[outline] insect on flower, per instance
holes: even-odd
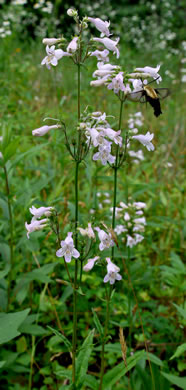
[[[145,85],[143,83],[143,89],[138,91],[127,94],[127,98],[132,101],[138,101],[141,103],[147,103],[147,102],[152,106],[154,111],[154,115],[157,117],[161,114],[162,114],[161,108],[160,101],[161,100],[165,98],[169,95],[170,95],[170,90],[167,88],[152,88],[152,87],[148,85],[152,82],[158,80],[156,79]]]

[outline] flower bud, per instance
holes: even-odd
[[[58,38],[44,38],[42,41],[42,43],[49,46],[54,45],[62,41],[61,40],[60,38],[56,39]]]
[[[68,16],[73,17],[77,16],[77,11],[75,9],[71,8],[70,7],[67,11]]]

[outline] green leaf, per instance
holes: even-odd
[[[90,387],[93,390],[97,390],[98,388],[99,383],[98,382],[95,377],[87,374],[88,375],[85,375],[84,379],[84,383],[85,385]]]
[[[73,350],[72,349],[72,345],[71,343],[63,334],[49,326],[47,326],[55,335],[59,337],[66,346],[69,351]]]
[[[92,309],[93,315],[93,320],[98,331],[101,337],[102,338],[104,334],[104,331],[99,319],[95,311]]]
[[[186,377],[181,377],[181,378],[174,375],[165,373],[166,372],[161,372],[162,375],[170,382],[175,385],[184,390],[186,390]]]
[[[148,352],[148,355],[146,351],[145,350],[144,356],[147,361],[148,359],[153,363],[157,365],[162,367],[163,366],[163,362],[158,357],[153,354]]]
[[[60,369],[60,368],[58,369],[54,372],[56,376],[57,375],[59,377],[68,378],[66,379],[72,380],[72,371],[69,370],[64,368]]]
[[[19,331],[20,329],[21,333],[30,334],[34,336],[42,336],[47,334],[47,330],[40,326],[41,325],[33,324],[25,324],[23,323],[19,328]]]
[[[103,389],[106,390],[111,386],[111,387],[123,376],[135,366],[138,361],[144,357],[145,351],[140,351],[138,352],[137,352],[132,356],[127,359],[127,367],[125,367],[124,362],[122,362],[106,373],[103,379]]]
[[[173,356],[170,356],[172,357],[168,360],[171,360],[177,357],[178,357],[183,354],[186,350],[186,343],[185,343],[181,345],[177,347],[177,348]]]
[[[80,384],[84,376],[86,375],[88,367],[88,363],[91,353],[93,346],[93,341],[94,331],[96,330],[92,329],[83,343],[77,358],[76,369],[76,374],[78,386]]]
[[[24,310],[19,312],[11,313],[0,313],[0,344],[2,344],[11,340],[19,335],[20,335],[20,331],[18,331],[19,326],[21,325],[27,316],[30,310],[31,309],[26,309]]]
[[[0,368],[2,368],[4,366],[5,362],[6,361],[0,361]]]
[[[180,315],[185,319],[186,319],[186,310],[174,303],[173,304],[177,309]]]

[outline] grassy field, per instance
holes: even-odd
[[[31,131],[41,126],[45,117],[59,118],[65,121],[69,134],[73,134],[77,117],[77,75],[75,66],[65,57],[56,69],[49,71],[40,65],[45,53],[40,42],[21,42],[14,39],[3,40],[0,50],[1,58],[0,135],[7,135],[7,158],[5,171],[3,163],[0,169],[0,213],[1,217],[0,232],[0,250],[2,261],[0,288],[0,303],[1,315],[30,309],[29,315],[17,325],[17,337],[10,339],[6,336],[0,354],[2,377],[2,389],[15,390],[28,389],[70,389],[68,382],[71,360],[67,347],[47,326],[63,331],[66,337],[72,338],[72,287],[67,283],[64,265],[55,259],[56,241],[51,231],[47,234],[42,231],[33,234],[28,241],[24,224],[30,220],[29,206],[55,206],[59,213],[61,232],[65,235],[71,229],[74,216],[74,173],[75,165],[68,153],[62,132],[52,132],[41,138],[33,137]],[[185,84],[181,82],[182,54],[167,56],[168,52],[139,52],[122,44],[120,62],[124,69],[132,71],[136,67],[161,65],[162,87],[170,87],[171,95],[162,102],[162,115],[158,118],[154,117],[152,109],[149,105],[125,101],[122,129],[126,129],[129,115],[141,111],[144,117],[143,133],[153,132],[155,149],[153,153],[143,148],[145,159],[139,164],[132,164],[132,159],[128,159],[124,167],[119,171],[117,203],[130,199],[147,203],[145,214],[147,221],[144,240],[137,246],[128,251],[125,245],[116,251],[116,258],[123,276],[123,282],[117,284],[111,311],[108,343],[106,347],[106,371],[108,375],[105,390],[113,389],[154,390],[148,363],[150,357],[156,390],[186,389],[182,371],[186,368],[182,353],[170,361],[178,346],[184,342],[185,311],[183,297],[185,291],[184,240],[184,134]],[[93,163],[90,155],[85,163],[80,166],[79,222],[84,227],[92,218],[96,224],[98,220],[110,225],[110,211],[108,206],[97,210],[96,216],[91,216],[90,210],[98,205],[99,200],[96,194],[99,190],[103,201],[106,192],[113,196],[113,170]],[[92,308],[99,315],[100,321],[104,324],[105,308],[102,278],[98,267],[90,273],[83,275],[82,293],[78,295],[78,348],[93,327]],[[87,62],[86,68],[82,67],[81,110],[91,105],[94,111],[101,111],[113,116],[109,119],[112,127],[117,129],[119,113],[117,97],[105,88],[95,89],[89,86],[97,63],[93,58]],[[94,378],[85,380],[82,389],[97,389],[94,379],[99,376],[100,356],[99,335],[96,330],[94,341],[94,347],[90,356],[88,371]],[[122,370],[119,364],[123,364],[119,336],[120,326],[124,332],[127,348],[128,366],[133,353],[136,358],[135,369],[131,365],[130,376],[117,374]],[[148,343],[149,357],[146,352],[138,359],[138,354],[145,350],[144,332]],[[12,208],[13,228],[11,239],[9,204]],[[10,244],[12,238],[13,256],[10,264]],[[126,262],[127,272],[123,265],[123,257]],[[169,77],[167,70],[174,76]],[[72,262],[69,269],[73,272]]]

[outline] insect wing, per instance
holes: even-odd
[[[155,92],[157,93],[158,97],[160,100],[164,99],[168,96],[170,95],[170,90],[167,88],[158,88],[154,90],[156,91]]]
[[[141,90],[139,91],[134,92],[127,94],[127,95],[128,100],[135,101],[133,102],[142,101],[140,100],[143,96],[143,90]]]

